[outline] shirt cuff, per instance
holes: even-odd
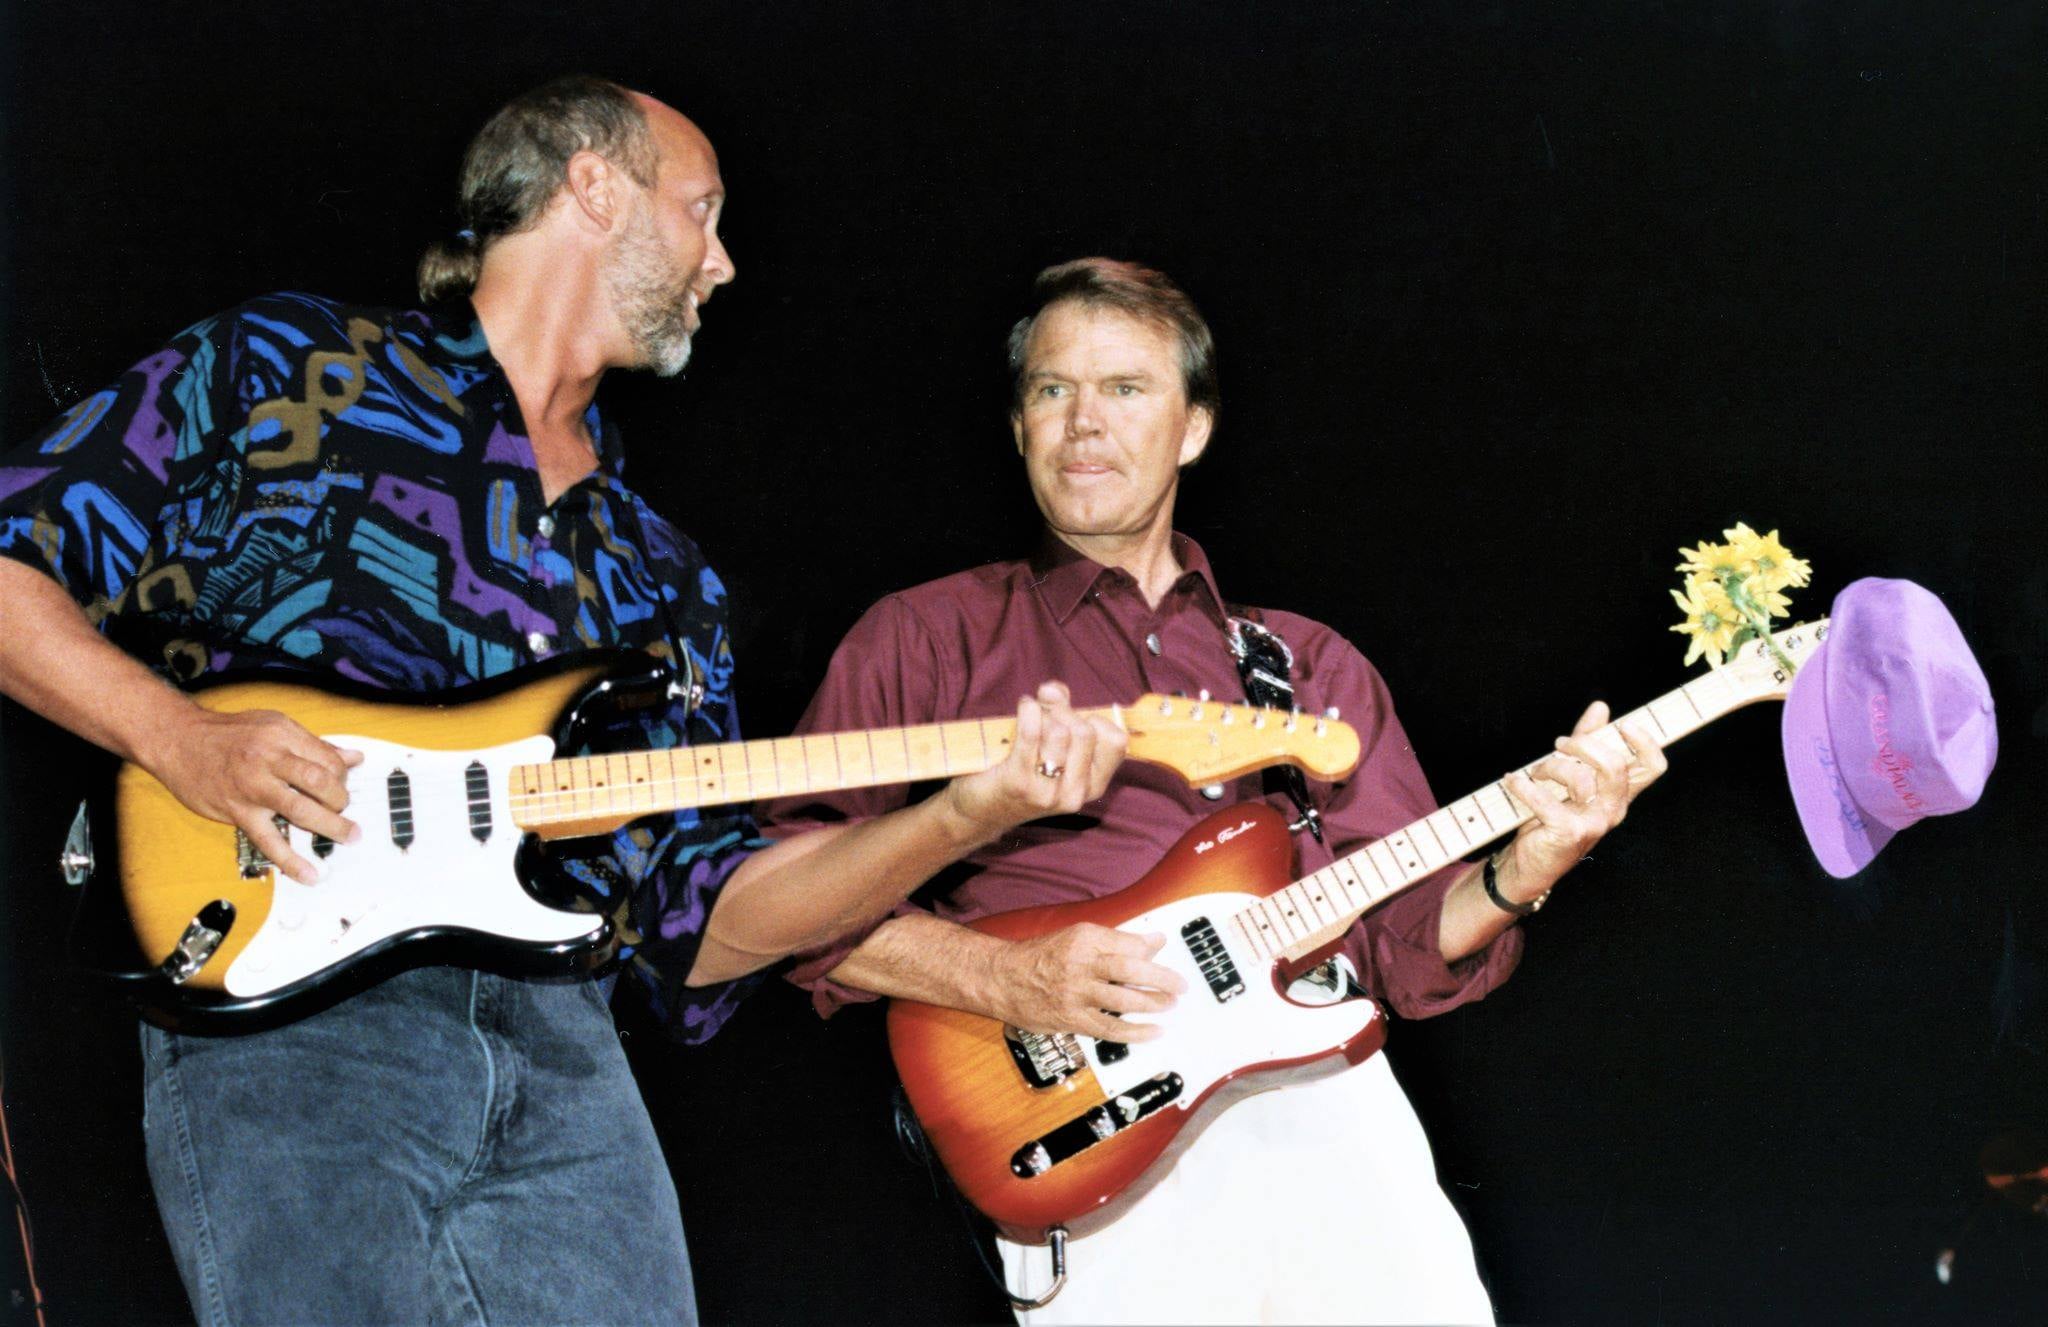
[[[697,959],[703,934],[717,897],[740,864],[763,844],[759,839],[744,839],[737,831],[726,841],[664,865],[636,892],[637,936],[624,954],[624,966],[640,983],[655,1011],[674,1039],[683,1044],[700,1044],[713,1036],[766,974],[760,971],[730,981],[693,986],[686,980]]]
[[[1442,905],[1449,887],[1466,867],[1458,863],[1367,916],[1348,934],[1345,948],[1358,966],[1370,994],[1406,1019],[1431,1017],[1484,997],[1506,981],[1518,964],[1526,942],[1521,926],[1510,927],[1481,950],[1451,963],[1443,958],[1440,938]]]
[[[872,1002],[880,998],[877,994],[835,981],[828,976],[855,949],[886,922],[894,918],[929,911],[908,900],[897,904],[889,913],[870,924],[840,937],[827,946],[797,955],[795,963],[786,973],[786,979],[811,994],[813,1007],[820,1016],[828,1018],[847,1005]]]

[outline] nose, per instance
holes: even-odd
[[[1071,438],[1096,436],[1103,430],[1098,407],[1099,403],[1092,388],[1083,386],[1071,397],[1066,419],[1066,435]]]
[[[736,276],[736,266],[722,240],[714,232],[709,238],[704,259],[700,269],[714,287],[731,282]]]

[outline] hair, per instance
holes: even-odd
[[[1160,327],[1175,336],[1185,396],[1190,406],[1203,408],[1214,418],[1220,411],[1220,392],[1213,338],[1209,327],[1190,297],[1163,273],[1137,264],[1100,257],[1087,257],[1048,267],[1034,278],[1032,311],[1012,326],[1006,352],[1012,381],[1012,411],[1021,410],[1024,394],[1025,357],[1031,335],[1040,317],[1053,305],[1070,302],[1089,309],[1109,309]]]
[[[484,251],[496,237],[522,232],[537,224],[550,201],[565,182],[568,161],[579,151],[594,151],[646,188],[654,183],[659,158],[644,112],[627,89],[604,79],[572,74],[522,93],[494,114],[468,146],[462,162],[458,208],[462,225],[456,236],[431,242],[419,261],[417,277],[421,300],[429,303],[471,293],[479,279]]]

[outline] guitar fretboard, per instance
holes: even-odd
[[[510,801],[516,823],[545,837],[564,837],[609,828],[646,815],[683,808],[742,802],[827,789],[844,789],[954,777],[987,769],[1004,758],[1015,736],[1015,718],[992,718],[888,729],[790,737],[572,758],[515,766],[510,773]]]
[[[1356,918],[1453,862],[1515,831],[1533,814],[1497,780],[1411,824],[1291,884],[1234,915],[1230,922],[1262,958],[1300,960],[1338,939]],[[1588,739],[1622,753],[1627,747],[1615,725],[1640,716],[1665,745],[1768,693],[1742,686],[1731,673],[1714,669],[1593,732]]]

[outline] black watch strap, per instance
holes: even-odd
[[[1529,902],[1519,903],[1509,899],[1499,891],[1497,880],[1497,854],[1489,854],[1484,861],[1482,869],[1482,883],[1484,891],[1491,902],[1506,912],[1520,918],[1529,916],[1537,912],[1548,899],[1548,891]]]

